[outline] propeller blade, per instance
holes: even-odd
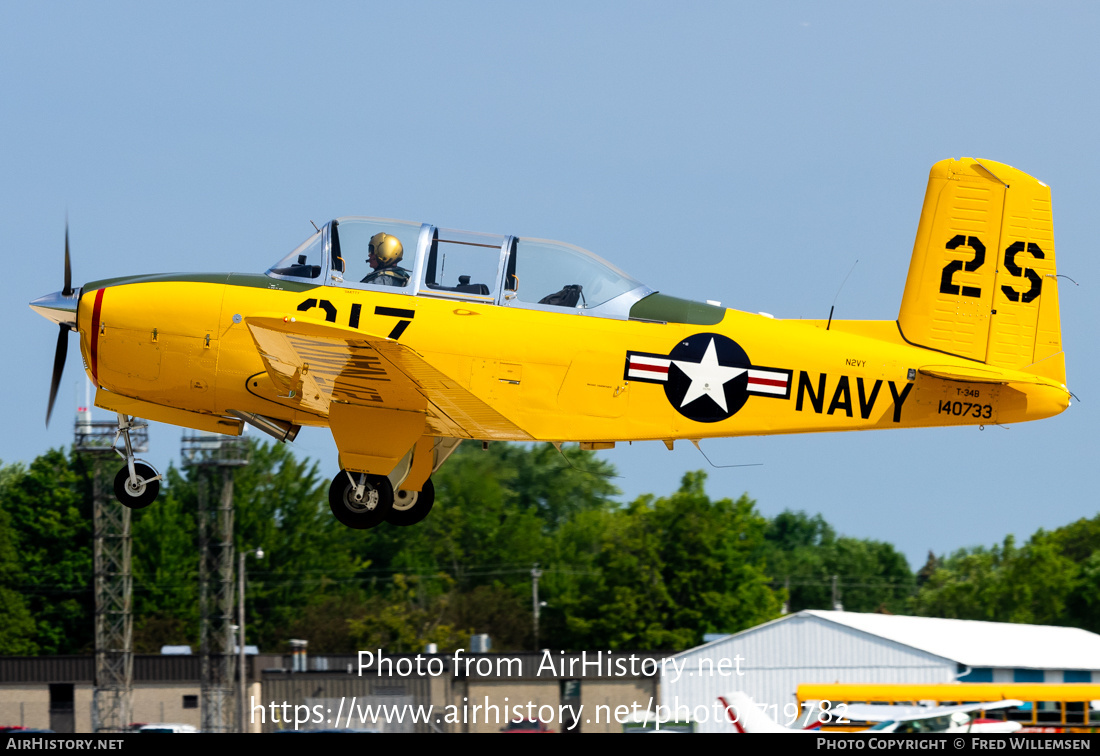
[[[56,349],[51,386],[46,419],[46,426],[48,427],[50,420],[66,359],[67,355],[67,341],[70,328],[64,324],[60,326]]]
[[[63,295],[70,296],[73,292],[71,281],[71,269],[70,260],[69,237],[68,224],[66,221],[65,238],[65,254],[64,277],[64,282]]]

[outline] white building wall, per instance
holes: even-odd
[[[783,723],[795,716],[795,693],[800,683],[821,682],[933,683],[955,681],[957,666],[955,662],[811,616],[793,615],[674,656],[679,672],[667,664],[660,678],[661,704],[682,718],[690,711],[701,732],[731,732],[731,726],[717,703],[718,696],[736,690],[744,691],[759,703],[769,705],[769,713]]]
[[[49,690],[47,685],[35,683],[0,684],[0,725],[42,729],[49,728]]]

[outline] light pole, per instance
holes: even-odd
[[[244,733],[248,731],[247,727],[245,653],[245,559],[248,554],[254,554],[258,559],[262,559],[264,555],[262,548],[243,550],[239,553],[238,575],[238,692],[239,732]]]
[[[532,580],[533,630],[534,628],[534,648],[537,652],[539,648],[539,626],[540,606],[546,602],[539,602],[538,593],[538,582],[543,573],[536,562],[530,572]]]

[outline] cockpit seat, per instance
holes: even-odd
[[[583,295],[582,291],[583,287],[579,284],[565,285],[560,291],[548,295],[539,300],[539,304],[567,307],[576,307]]]
[[[428,288],[435,290],[448,291],[485,296],[489,296],[491,292],[486,284],[479,283],[471,284],[469,275],[460,275],[458,278],[459,284],[453,287],[444,286],[429,282],[427,284]]]

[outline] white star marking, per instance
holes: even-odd
[[[719,405],[724,412],[728,412],[724,389],[726,383],[746,372],[748,368],[737,368],[724,366],[718,363],[713,337],[700,362],[673,361],[690,379],[691,383],[680,406],[683,407],[701,396],[708,396]]]

